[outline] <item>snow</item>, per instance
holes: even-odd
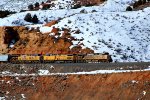
[[[72,4],[73,4],[74,0],[57,0],[50,2],[56,6],[49,8],[52,9],[70,9]]]
[[[40,28],[40,32],[45,33],[49,33],[52,29],[52,27],[45,26]]]
[[[37,74],[41,75],[45,75],[49,74],[49,71],[47,70],[38,70],[39,73]]]
[[[146,91],[143,91],[143,95],[146,95]]]
[[[37,2],[41,3],[42,1],[46,2],[48,0],[0,0],[0,10],[6,10],[18,12],[22,10],[23,10],[27,9],[28,5],[33,4],[35,4]]]
[[[120,73],[124,73],[133,72],[137,72],[150,71],[150,68],[146,68],[148,69],[138,70],[98,70],[86,72],[79,72],[65,73],[50,73],[49,70],[46,70],[42,69],[38,70],[38,73],[26,74],[21,74],[9,72],[10,73],[12,74],[3,73],[3,71],[0,75],[1,76],[43,76],[47,75],[45,76],[50,75],[79,75],[90,74],[88,75],[97,74],[105,74]],[[132,83],[138,83],[138,81],[132,80]],[[11,81],[7,82],[7,83],[11,83],[9,82]]]
[[[5,100],[5,97],[0,97],[0,100]]]
[[[136,83],[137,85],[138,81],[134,80],[132,80],[132,83]]]
[[[25,99],[25,97],[26,99],[25,94],[21,94],[22,98]]]
[[[6,94],[9,94],[9,91],[6,91]]]
[[[7,74],[7,75],[12,73],[8,71],[4,71],[0,73],[3,74]]]
[[[72,30],[76,30],[76,27],[80,30],[82,34],[78,35],[79,34],[72,34],[73,36],[78,38],[79,39],[84,38],[83,44],[87,45],[86,46],[95,50],[95,52],[108,52],[112,55],[114,55],[112,60],[121,61],[131,61],[129,62],[138,61],[149,61],[148,57],[146,57],[149,52],[149,50],[146,49],[149,44],[150,39],[149,36],[150,35],[149,31],[150,26],[148,20],[150,17],[150,10],[146,12],[139,11],[131,12],[112,12],[106,13],[100,12],[85,14],[77,14],[79,15],[69,17],[62,20],[56,25],[54,26],[60,28],[62,27],[69,28]],[[68,20],[72,22],[71,24],[67,24]]]
[[[51,32],[53,26],[60,28],[60,29],[65,28],[69,28],[71,31],[71,35],[78,39],[85,39],[82,41],[73,41],[73,46],[69,47],[71,48],[81,43],[85,44],[84,45],[83,48],[87,47],[92,49],[97,53],[109,52],[113,59],[113,61],[128,62],[146,61],[146,62],[150,61],[150,26],[149,20],[150,18],[150,8],[146,8],[143,10],[129,12],[125,11],[127,6],[132,3],[136,1],[137,0],[109,0],[102,4],[98,6],[86,7],[82,7],[78,9],[72,9],[68,8],[62,9],[57,8],[58,5],[65,4],[64,7],[66,7],[66,5],[69,5],[74,2],[72,0],[56,0],[58,1],[53,1],[55,4],[55,10],[49,10],[29,11],[15,14],[5,18],[1,18],[0,21],[0,26],[18,26],[23,25],[27,27],[34,27],[34,28],[38,27],[40,31],[44,34],[45,33],[50,33],[50,35],[54,34],[49,32]],[[31,13],[32,17],[35,13],[40,21],[38,24],[35,24],[24,21],[24,17],[27,13]],[[50,21],[54,20],[58,20],[59,18],[59,20],[57,24],[50,27],[43,25]],[[75,30],[79,30],[82,32],[79,34],[74,34]],[[86,10],[82,13],[81,12],[82,10]],[[70,2],[68,4],[66,1]],[[94,10],[97,12],[92,12]],[[13,45],[10,46],[13,47]],[[67,22],[72,22],[70,23]]]

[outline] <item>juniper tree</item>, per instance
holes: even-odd
[[[40,6],[38,2],[37,1],[34,5],[35,7],[39,7]]]
[[[30,13],[27,13],[25,17],[24,18],[25,21],[30,22],[32,21],[32,17]]]
[[[126,9],[126,11],[132,11],[132,9],[129,5]]]
[[[29,11],[30,10],[33,10],[34,8],[32,4],[28,6]]]
[[[34,23],[38,23],[38,20],[37,15],[34,15],[32,19],[33,24]]]

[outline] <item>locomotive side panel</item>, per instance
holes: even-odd
[[[28,55],[21,55],[17,57],[18,62],[40,62],[40,56],[36,56]]]
[[[109,55],[105,55],[101,54],[97,55],[91,54],[93,55],[86,55],[83,59],[87,61],[85,62],[91,62],[89,61],[98,62],[109,62]]]
[[[18,60],[21,61],[25,61],[23,60],[28,61],[39,61],[40,60],[40,56],[32,56],[24,55],[20,55],[22,56],[18,56]]]
[[[48,56],[43,56],[43,60],[46,61],[53,61],[57,58],[56,57],[55,55],[52,55]]]
[[[49,62],[54,62],[56,58],[56,56],[54,55],[46,55],[48,56],[43,56],[42,62],[46,63]]]
[[[72,55],[56,55],[56,59],[54,60],[59,61],[73,61],[74,60],[74,56]]]
[[[89,60],[93,59],[94,60],[98,60],[103,59],[101,60],[109,58],[108,57],[108,55],[86,55],[84,58],[84,59]]]

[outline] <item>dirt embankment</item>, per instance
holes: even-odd
[[[38,29],[29,29],[25,27],[21,26],[17,26],[13,27],[0,27],[0,53],[20,54],[47,54],[45,53],[54,54],[62,54],[81,53],[93,53],[93,50],[89,49],[90,48],[82,49],[82,45],[84,44],[79,44],[75,46],[71,46],[73,45],[73,41],[82,41],[84,40],[79,40],[71,36],[70,31],[69,29],[60,29],[53,27],[54,28],[50,32],[42,34]],[[54,24],[55,24],[53,20],[52,22],[46,24],[46,26],[50,26]],[[78,34],[80,33],[76,33],[74,34]],[[62,34],[59,33],[61,32]]]
[[[125,73],[111,74],[91,75],[66,75],[46,76],[30,76],[22,77],[24,76],[14,77],[8,77],[10,76],[0,77],[0,97],[6,96],[8,98],[18,98],[16,99],[24,98],[32,100],[46,100],[50,99],[55,100],[66,100],[71,100],[69,99],[76,100],[78,99],[83,100],[120,100],[148,100],[150,97],[150,88],[149,90],[150,84],[150,72],[134,72],[129,73]]]

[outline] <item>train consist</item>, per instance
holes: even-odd
[[[0,62],[3,63],[1,62],[5,63],[3,62],[16,63],[82,63],[97,62],[112,62],[112,58],[111,57],[108,53],[102,54],[96,53],[98,54],[57,54],[41,55],[40,54],[34,55],[9,55],[11,54],[7,55],[0,55]]]

